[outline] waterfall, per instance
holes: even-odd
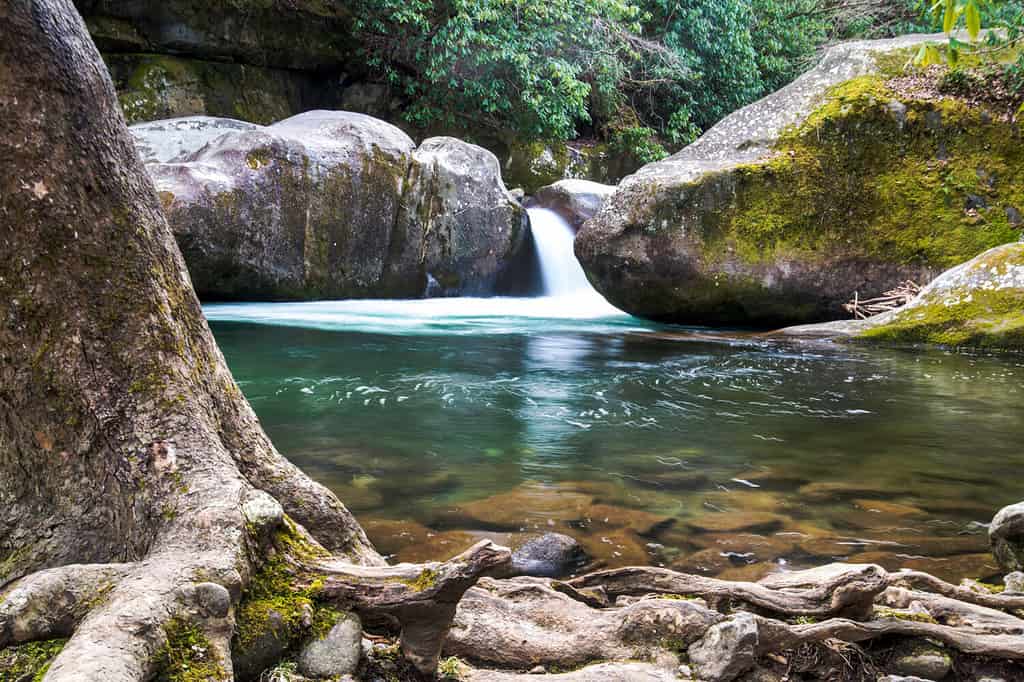
[[[537,250],[545,296],[564,296],[589,292],[596,293],[591,286],[581,266],[574,253],[574,234],[570,226],[553,210],[541,208],[528,208],[532,232]]]

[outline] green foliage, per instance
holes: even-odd
[[[0,649],[0,682],[38,682],[43,679],[52,661],[65,645],[67,639],[54,639],[27,643],[6,648]]]
[[[456,125],[469,118],[479,125],[512,130],[533,139],[568,139],[576,134],[576,122],[589,120],[588,106],[593,81],[617,73],[615,62],[625,45],[612,40],[610,33],[629,31],[640,11],[627,0],[361,0],[355,7],[355,27],[370,65],[377,68],[410,103],[405,115],[410,122],[424,126],[435,122]]]
[[[353,7],[355,35],[368,64],[405,100],[404,115],[408,122],[423,128],[436,125],[488,132],[511,133],[521,140],[561,141],[589,132],[616,144],[646,161],[664,156],[663,143],[678,147],[688,143],[724,115],[791,80],[805,66],[827,34],[828,12],[819,11],[816,0],[533,0],[358,0]]]

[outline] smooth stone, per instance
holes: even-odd
[[[650,564],[652,557],[651,552],[644,541],[632,531],[628,529],[614,529],[608,532],[583,535],[578,538],[589,556],[597,563],[607,568]]]
[[[688,650],[690,661],[701,680],[708,682],[728,682],[754,667],[756,659],[756,648],[758,640],[758,627],[753,614],[741,612],[709,628],[703,638],[691,645]]]
[[[915,641],[898,650],[890,665],[893,672],[900,675],[922,678],[928,680],[940,680],[950,673],[952,666],[952,660],[949,654],[941,648],[918,641]]]
[[[1024,570],[1024,501],[1005,507],[999,510],[992,520],[989,529],[989,536],[992,552],[1003,569],[1007,571],[1015,571]]]
[[[231,597],[229,591],[219,583],[203,582],[195,585],[195,593],[196,601],[207,616],[218,618],[226,617],[230,611],[231,603]]]
[[[1011,594],[1017,594],[1024,593],[1024,572],[1014,571],[1004,576],[1004,593]]]
[[[582,224],[597,214],[607,199],[615,190],[615,186],[603,184],[587,180],[573,179],[565,179],[540,188],[532,197],[537,206],[550,209],[557,213],[575,229],[579,229]]]
[[[695,534],[691,536],[694,543],[701,547],[718,550],[724,552],[753,554],[760,561],[772,560],[784,556],[792,552],[797,545],[795,538],[776,534],[766,535],[747,533],[730,533],[726,534]]]
[[[732,532],[761,530],[766,531],[775,530],[782,526],[786,519],[779,515],[766,512],[744,512],[722,512],[710,513],[686,520],[685,524],[701,532]]]
[[[917,515],[923,515],[922,510],[913,506],[886,501],[873,499],[858,498],[853,500],[853,504],[857,507],[872,513],[876,513],[887,516],[895,516],[899,517]]]
[[[442,516],[460,521],[459,525],[497,530],[520,530],[532,528],[545,528],[548,521],[558,523],[584,520],[594,501],[593,496],[569,490],[562,486],[533,483],[524,483],[510,491],[485,498],[464,503]]]
[[[944,557],[927,557],[913,556],[889,552],[871,551],[851,555],[846,559],[850,563],[875,563],[890,571],[904,568],[926,572],[955,585],[964,578],[989,579],[998,574],[998,568],[989,554],[967,554]]]
[[[639,510],[605,504],[595,504],[589,509],[585,520],[593,532],[599,532],[603,529],[610,528],[627,528],[643,536],[651,536],[675,523],[675,518]]]
[[[514,550],[512,557],[512,569],[514,574],[541,577],[561,577],[569,574],[581,567],[587,562],[587,555],[577,540],[564,534],[551,532],[533,538]]]
[[[845,498],[865,498],[872,497],[880,493],[887,496],[898,492],[877,484],[845,481],[816,481],[800,487],[798,493],[800,497],[813,501],[822,501],[837,500]]]
[[[322,639],[314,639],[305,646],[298,658],[298,669],[304,675],[312,677],[326,678],[353,673],[357,667],[361,656],[362,626],[358,617],[354,614],[345,612]]]

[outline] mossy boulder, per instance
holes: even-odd
[[[904,70],[916,45],[940,36],[909,36],[890,40],[847,43],[831,49],[818,66],[782,90],[727,117],[691,146],[628,177],[577,239],[576,252],[593,284],[614,305],[636,315],[679,323],[765,325],[843,318],[842,305],[858,293],[862,299],[877,295],[908,279],[921,283],[991,247],[1018,239],[1020,210],[1024,207],[1024,139],[1012,113],[994,111],[970,98],[939,95],[914,83],[936,77],[934,72],[907,74]]]
[[[408,136],[390,124],[363,115],[344,112],[313,111],[265,127],[204,117],[159,122],[132,127],[200,297],[216,300],[418,297],[427,291],[428,274],[434,274],[444,294],[490,294],[499,275],[524,242],[525,212],[502,185],[496,159],[483,149],[454,140],[427,140],[418,150]]]
[[[943,273],[923,289],[918,296],[902,308],[863,320],[852,320],[794,327],[783,330],[786,334],[847,337],[862,341],[904,344],[928,343],[959,347],[973,347],[1018,350],[1024,350],[1024,243],[1017,242],[993,248],[963,264]]]

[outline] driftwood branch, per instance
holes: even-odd
[[[854,296],[851,301],[843,305],[844,309],[859,319],[863,319],[899,308],[905,305],[918,295],[921,287],[912,281],[906,280],[895,288],[885,292],[881,296],[868,299],[859,299],[859,292],[854,292]]]

